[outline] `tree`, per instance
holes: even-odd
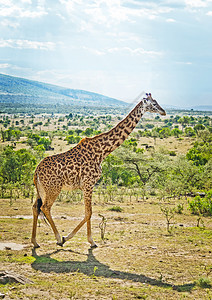
[[[38,145],[43,145],[45,149],[45,150],[49,150],[49,148],[51,144],[52,141],[48,138],[50,137],[41,137],[37,134],[30,133],[28,136],[28,137],[27,143],[32,147],[34,147]]]
[[[185,128],[188,123],[189,125],[190,119],[188,116],[184,116],[177,121],[182,124],[182,128]]]
[[[43,145],[46,150],[49,150],[49,148],[51,144],[51,143],[50,139],[45,137],[41,137],[38,141],[38,143],[37,141],[38,145]]]
[[[91,136],[93,133],[93,129],[91,128],[86,128],[86,131],[85,129],[84,133],[86,136]]]
[[[159,132],[159,137],[162,138],[166,138],[170,136],[171,135],[171,131],[170,128],[166,127],[162,128]]]
[[[192,137],[196,135],[196,134],[193,128],[191,127],[186,127],[185,130],[185,135],[188,137]]]
[[[33,174],[37,161],[35,157],[31,151],[25,149],[21,149],[15,152],[12,147],[8,146],[0,153],[0,176],[1,186],[3,186],[7,189],[8,187],[11,191],[11,186],[14,189],[24,187],[24,192],[27,188],[28,192],[26,193],[29,194],[29,191],[33,188],[32,181]]]
[[[172,135],[178,138],[180,137],[178,136],[182,134],[182,131],[177,128],[173,128],[175,129],[172,129],[171,134]]]
[[[146,195],[147,185],[154,187],[162,174],[166,172],[166,165],[163,161],[160,154],[153,153],[150,157],[146,155],[145,155],[143,151],[133,151],[133,153],[129,147],[123,151],[123,147],[121,147],[119,151],[119,157],[123,160],[125,168],[129,171],[131,171],[131,183],[136,183],[136,182],[142,187],[143,191],[143,199]]]
[[[37,162],[36,159],[33,154],[29,151],[25,149],[21,149],[15,152],[11,146],[7,146],[2,152],[0,158],[1,165],[0,172],[1,175],[5,183],[12,182],[14,183],[18,181],[22,181],[24,179],[23,178],[27,177],[29,173],[31,173],[35,166]]]
[[[202,175],[202,170],[195,165],[190,161],[185,158],[187,157],[181,156],[174,162],[173,163],[173,168],[171,174],[171,180],[178,182],[178,184],[181,188],[181,194],[183,194],[192,193],[197,191],[202,188],[203,184],[202,179],[201,173]]]
[[[199,140],[195,142],[193,147],[187,152],[186,157],[189,160],[193,162],[196,166],[205,165],[212,157],[212,142],[211,144],[212,139],[212,135],[209,131],[205,131],[205,129],[199,136]]]
[[[201,124],[198,124],[194,126],[194,130],[197,132],[203,130],[205,130],[205,126]]]
[[[79,142],[81,138],[78,136],[70,135],[66,137],[65,140],[66,140],[68,144],[74,144]]]

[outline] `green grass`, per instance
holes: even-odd
[[[207,277],[201,277],[196,281],[196,285],[202,288],[212,288],[212,281]]]

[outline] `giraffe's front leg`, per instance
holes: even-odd
[[[92,190],[84,191],[85,212],[85,216],[83,220],[82,220],[72,232],[65,237],[62,237],[62,242],[64,243],[68,240],[72,238],[85,223],[87,222],[87,235],[88,241],[91,245],[92,249],[93,248],[97,247],[96,243],[93,240],[91,236],[91,223],[90,221],[92,213],[91,198],[92,200]]]
[[[85,208],[85,214],[87,217],[87,237],[89,244],[90,242],[91,248],[95,248],[97,247],[96,243],[93,240],[91,233],[91,225],[92,207],[92,190],[84,192]]]
[[[91,245],[91,248],[94,248],[99,247],[97,245],[93,240],[91,234],[91,222],[90,218],[87,222],[87,237],[88,241]]]

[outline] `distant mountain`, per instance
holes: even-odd
[[[195,106],[189,108],[192,109],[196,111],[212,111],[212,105],[203,105],[199,106]]]
[[[199,111],[212,111],[212,105],[207,105],[197,106],[183,107],[179,107],[171,105],[164,104],[164,106],[162,103],[162,107],[167,110],[179,110],[186,111],[190,110]]]
[[[128,105],[126,102],[122,101],[99,94],[87,91],[74,89],[70,89],[62,87],[55,85],[45,83],[12,76],[0,74],[0,103],[37,104],[47,105],[50,104],[54,105],[58,104],[63,105],[80,105],[112,107],[122,107]]]

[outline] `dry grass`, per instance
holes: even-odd
[[[9,284],[0,288],[6,295],[5,299],[155,299],[211,299],[212,293],[210,287],[204,288],[198,284],[205,276],[211,281],[211,251],[212,225],[209,218],[204,218],[205,229],[196,228],[196,217],[189,214],[186,208],[182,215],[175,215],[171,234],[166,232],[166,220],[160,210],[160,202],[155,198],[140,203],[132,201],[130,205],[125,198],[124,203],[98,204],[93,205],[93,216],[92,220],[93,236],[99,247],[93,250],[90,249],[86,239],[86,227],[82,228],[73,239],[67,242],[62,249],[57,246],[51,229],[42,220],[38,229],[38,241],[42,247],[37,250],[32,250],[30,239],[32,220],[28,218],[31,214],[31,205],[30,200],[17,200],[11,207],[8,199],[0,200],[1,212],[0,225],[1,238],[0,242],[14,242],[24,244],[25,248],[21,251],[9,250],[0,251],[1,269],[18,273],[34,281],[34,284],[20,285]],[[73,229],[83,216],[84,208],[81,202],[76,204],[56,202],[52,211],[56,223],[60,232],[65,235]],[[99,213],[105,216],[107,220],[105,240],[101,242],[99,224],[101,220]],[[115,205],[119,206],[124,210],[121,212],[113,212],[108,209]],[[173,207],[174,203],[165,204]]]

